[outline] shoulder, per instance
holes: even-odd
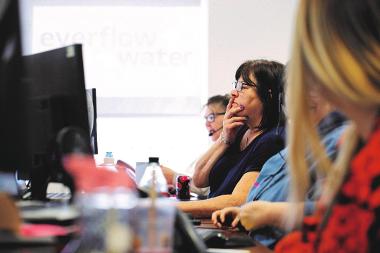
[[[265,132],[261,134],[253,144],[249,146],[249,154],[251,158],[252,162],[257,162],[259,166],[255,167],[260,167],[271,157],[277,153],[284,148],[284,141],[277,131],[275,129],[273,130],[265,131]]]
[[[278,151],[284,148],[285,142],[284,131],[282,127],[280,128],[276,128],[268,130],[262,133],[258,140],[257,144],[266,147],[273,147],[275,146]]]
[[[323,142],[336,141],[340,139],[346,129],[347,129],[348,125],[349,124],[344,124],[342,125],[337,127],[333,129],[327,133],[322,137]]]
[[[351,162],[351,167],[348,178],[342,188],[343,194],[349,197],[354,198],[360,203],[368,203],[371,208],[380,207],[380,202],[378,197],[380,194],[380,181],[378,180],[380,177],[380,158],[379,154],[380,146],[380,128],[377,128],[372,134],[370,138],[354,157]]]
[[[271,139],[281,138],[282,140],[285,136],[284,131],[285,131],[283,127],[277,127],[279,128],[275,128],[269,129],[263,132],[262,137],[262,138]]]
[[[343,135],[345,130],[346,130],[348,125],[346,124],[343,125],[336,128],[332,130],[324,136],[322,138],[322,142],[325,147],[327,152],[334,151],[338,149],[339,143],[342,139],[344,135]]]
[[[380,166],[378,166],[380,159],[379,153],[380,147],[380,127],[373,132],[367,142],[364,146],[356,155],[353,161],[353,163],[357,162],[357,163],[362,165],[364,166],[368,166],[372,164],[380,170]]]
[[[266,161],[263,166],[259,177],[265,178],[265,177],[274,175],[276,173],[283,171],[286,173],[285,167],[286,163],[286,160],[285,149],[282,150],[275,154]]]

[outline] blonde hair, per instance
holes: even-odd
[[[358,139],[355,127],[352,123],[344,137],[344,143],[341,147],[337,160],[334,164],[328,159],[311,119],[307,104],[307,89],[313,85],[332,97],[338,96],[349,103],[367,106],[378,106],[380,102],[380,6],[379,1],[371,0],[358,1],[354,0],[300,0],[293,44],[292,55],[288,70],[287,99],[287,105],[291,123],[288,132],[289,158],[292,180],[292,188],[291,193],[294,200],[303,201],[309,186],[309,173],[306,158],[309,151],[318,162],[318,172],[327,177],[325,196],[330,200],[339,188],[342,182]]]

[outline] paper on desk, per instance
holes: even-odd
[[[123,171],[111,171],[106,169],[102,167],[97,167],[93,158],[90,156],[77,155],[73,154],[73,155],[66,156],[63,160],[63,164],[66,169],[73,177],[78,191],[89,192],[95,191],[100,188],[117,188],[122,187],[132,189],[136,189],[136,184],[132,178],[128,174]]]

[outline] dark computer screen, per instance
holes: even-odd
[[[82,53],[82,46],[78,44],[65,47],[23,57],[23,63],[25,71],[24,77],[24,81],[27,85],[28,108],[27,112],[28,118],[28,167],[20,168],[20,178],[26,178],[31,177],[32,181],[32,198],[43,198],[45,185],[46,181],[65,181],[64,172],[60,165],[60,155],[56,152],[64,146],[66,150],[68,145],[73,145],[72,150],[78,149],[75,145],[88,144],[88,150],[91,150],[90,145],[90,133],[84,75]],[[82,144],[76,143],[74,139],[71,141],[65,141],[65,144],[57,143],[57,136],[67,127],[74,127],[82,132],[85,139]],[[82,151],[86,152],[87,147],[83,147]]]
[[[97,132],[97,103],[96,90],[95,88],[91,88],[86,90],[87,96],[87,104],[89,121],[90,133],[90,142],[93,153],[94,154],[98,154]]]
[[[20,80],[22,68],[21,61],[21,44],[19,22],[18,0],[2,0],[0,3],[0,91],[0,115],[1,119],[0,130],[0,171],[14,172],[16,168],[26,166],[26,161],[25,157],[27,150],[25,141],[27,136],[26,105],[26,91]]]
[[[69,175],[63,171],[60,161],[60,154],[71,152],[77,152],[92,153],[89,139],[90,135],[81,45],[75,45],[27,56],[21,57],[21,46],[19,8],[18,0],[0,0],[0,115],[1,119],[0,130],[0,171],[13,173],[17,171],[20,179],[31,179],[32,190],[32,197],[36,199],[45,199],[47,181],[60,181],[64,183],[69,181]],[[96,111],[96,100],[93,104]]]

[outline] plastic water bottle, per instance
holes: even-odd
[[[110,170],[115,171],[116,171],[115,164],[115,160],[113,154],[113,152],[111,152],[107,151],[103,159],[103,164],[100,165],[104,167],[105,167]]]
[[[149,163],[144,173],[140,182],[139,187],[147,191],[153,186],[151,185],[155,185],[156,189],[155,190],[162,195],[168,196],[168,190],[167,183],[160,166],[159,165],[159,158],[157,157],[149,157]],[[155,184],[153,184],[153,180],[156,180]]]
[[[106,152],[104,159],[104,165],[114,165],[114,160],[113,153],[111,152]]]

